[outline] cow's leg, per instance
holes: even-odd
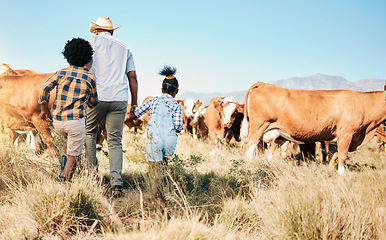
[[[212,156],[214,156],[217,151],[218,153],[218,136],[217,132],[210,131],[209,134],[209,136],[211,141],[212,149],[209,155]]]
[[[259,142],[263,135],[265,130],[266,130],[270,123],[265,123],[258,125],[256,124],[250,125],[249,130],[246,147],[246,153],[245,153],[247,158],[252,158],[255,150]]]
[[[27,133],[26,143],[29,144],[30,149],[36,150],[37,149],[36,146],[36,137],[33,132],[33,130],[29,131]]]
[[[245,153],[247,158],[252,158],[255,151],[260,140],[262,134],[260,134],[256,132],[249,134],[248,139],[246,146],[246,151]]]
[[[386,154],[385,142],[382,142],[383,149],[385,154]]]
[[[338,152],[336,151],[332,153],[332,151],[330,155],[329,153],[330,158],[331,158],[329,162],[329,167],[330,169],[334,169],[336,159],[338,158]]]
[[[337,145],[332,144],[328,144],[328,142],[325,143],[329,145],[327,155],[327,161],[329,158],[329,167],[330,169],[334,169],[336,159],[338,158],[338,154]]]
[[[345,161],[347,158],[349,146],[352,138],[351,137],[348,139],[338,139],[338,173],[339,175],[343,175],[345,172]]]
[[[381,137],[379,136],[377,136],[377,144],[375,152],[378,153],[380,152],[381,147],[383,143],[381,140]]]
[[[288,157],[288,149],[290,142],[291,141],[285,141],[281,146],[280,148],[281,152],[281,156],[283,159]]]
[[[321,141],[321,146],[322,160],[322,164],[326,164],[328,160],[329,152],[330,154],[329,147],[329,142],[325,141]]]
[[[105,128],[100,126],[98,126],[97,140],[96,143],[96,150],[99,151],[102,149],[104,140],[107,138],[107,132]]]
[[[54,145],[53,139],[51,133],[51,132],[48,126],[48,122],[44,119],[42,119],[38,116],[37,115],[33,115],[31,119],[32,119],[32,122],[36,129],[39,133],[41,137],[43,142],[47,145],[50,151],[50,153],[52,157],[55,161],[58,160]]]
[[[300,144],[299,146],[303,162],[304,161],[306,161],[308,159],[315,161],[316,153],[315,155],[316,147],[315,143],[306,143],[304,144]]]
[[[267,156],[268,159],[273,159],[273,154],[278,145],[275,141],[276,140],[273,140],[267,143],[268,150],[267,153],[268,153]]]

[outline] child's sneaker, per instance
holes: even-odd
[[[60,176],[61,176],[64,170],[67,160],[67,159],[66,155],[62,155],[61,158],[61,171]]]

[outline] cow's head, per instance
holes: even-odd
[[[201,106],[202,106],[202,102],[199,100],[197,100],[194,104],[193,110],[193,114],[194,114],[199,111]]]
[[[232,97],[227,97],[223,99],[222,104],[224,114],[223,119],[223,124],[225,127],[229,127],[232,125],[232,121],[231,117],[235,110],[236,110],[237,104],[236,100]]]
[[[201,106],[199,107],[198,108],[196,112],[195,110],[193,117],[192,124],[196,124],[198,120],[198,119],[200,116],[204,116],[207,108],[207,106]]]
[[[193,113],[195,103],[194,99],[190,98],[184,101],[185,110],[185,114],[187,118],[193,117],[194,111]]]

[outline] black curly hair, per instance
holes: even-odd
[[[92,60],[93,50],[89,42],[81,38],[74,38],[71,40],[67,41],[67,42],[62,53],[67,60],[70,65],[73,65],[79,67],[83,67]]]
[[[175,67],[165,66],[160,70],[159,74],[167,77],[163,80],[162,88],[166,91],[166,92],[170,94],[174,92],[179,86],[178,80],[174,77],[174,75],[177,71]]]

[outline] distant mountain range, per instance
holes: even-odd
[[[374,78],[368,79],[362,79],[356,82],[351,82],[342,77],[320,74],[316,74],[306,77],[294,77],[286,79],[268,82],[269,83],[285,88],[295,89],[316,90],[341,90],[339,89],[362,91],[364,92],[369,91],[382,91],[386,83],[386,79],[378,79]],[[192,98],[196,100],[199,100],[205,104],[209,104],[212,97],[226,97],[233,96],[237,101],[244,102],[245,96],[247,89],[243,91],[238,91],[226,93],[217,92],[205,93],[190,91],[188,91],[178,94],[177,99],[183,99]],[[32,74],[38,74],[35,71],[23,69],[24,70],[14,70],[4,63],[0,64],[0,76],[12,76]]]
[[[316,74],[306,77],[294,77],[286,79],[268,82],[268,83],[285,88],[295,89],[316,90],[347,90],[364,91],[362,92],[371,91],[382,91],[386,83],[386,79],[378,79],[374,78],[368,79],[362,79],[356,82],[351,82],[342,77],[320,74]],[[244,91],[238,91],[227,93],[214,92],[210,93],[204,93],[189,91],[184,92],[178,95],[178,99],[194,98],[196,100],[198,99],[205,104],[209,103],[211,98],[214,97],[225,96],[223,97],[231,96],[235,97],[236,101],[244,102],[245,94],[247,89]]]

